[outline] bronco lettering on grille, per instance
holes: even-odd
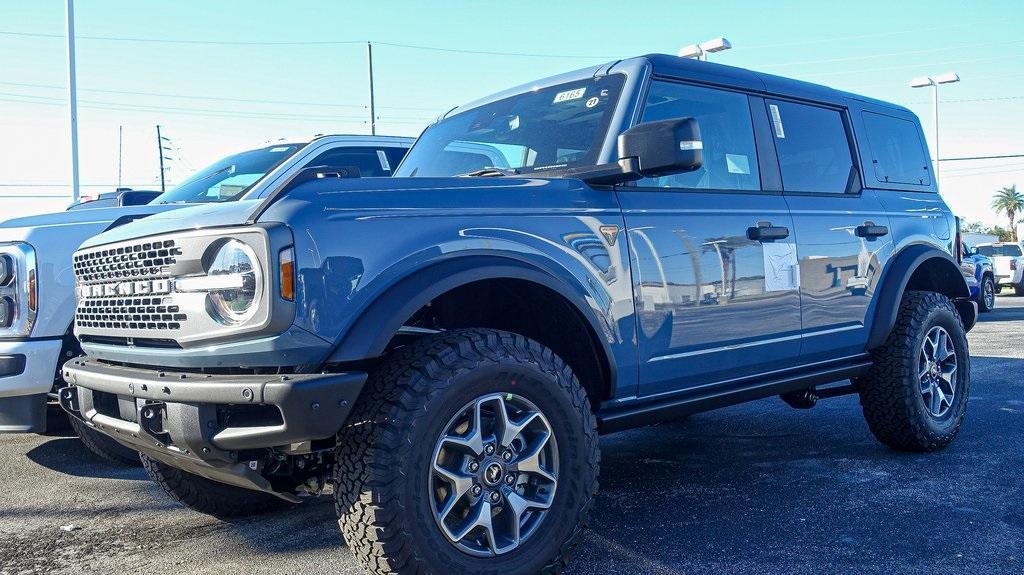
[[[156,280],[129,281],[99,284],[81,285],[77,286],[79,298],[118,296],[139,295],[155,295],[171,293],[171,279],[158,279]]]

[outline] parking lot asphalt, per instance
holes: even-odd
[[[1000,297],[996,311],[985,315],[970,336],[973,382],[967,419],[958,438],[947,450],[929,455],[898,453],[876,443],[865,425],[855,396],[825,400],[809,411],[794,410],[774,398],[602,438],[601,491],[589,530],[569,569],[570,574],[891,573],[1024,573],[1024,297]],[[139,470],[110,466],[88,453],[76,439],[64,436],[0,435],[0,574],[141,572],[156,574],[360,573],[336,529],[333,507],[327,497],[283,513],[224,523],[178,506]]]

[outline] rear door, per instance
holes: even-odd
[[[755,129],[765,133],[768,129],[764,114],[751,116],[751,105],[763,107],[762,101],[739,92],[656,79],[649,89],[642,122],[681,117],[697,118],[703,141],[704,165],[695,172],[642,180],[636,186],[622,187],[618,193],[627,229],[638,321],[640,395],[683,390],[728,381],[791,364],[798,358],[800,319],[795,272],[796,254],[789,211],[777,185],[777,174],[761,174]],[[766,134],[761,141],[771,146]]]
[[[888,218],[874,191],[862,189],[860,173],[856,162],[848,117],[843,109],[769,98],[766,102],[786,199],[792,214],[799,261],[802,337],[801,362],[807,363],[861,353],[867,340],[866,316],[881,270],[880,259],[891,250]]]

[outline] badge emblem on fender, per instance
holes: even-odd
[[[604,225],[599,228],[600,232],[604,237],[609,245],[610,246],[614,246],[620,229],[617,225]]]

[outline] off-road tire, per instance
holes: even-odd
[[[863,412],[870,429],[878,440],[894,449],[919,452],[935,451],[948,445],[957,435],[966,413],[970,383],[970,362],[966,331],[951,299],[939,293],[919,291],[908,291],[902,300],[894,328],[883,345],[872,351],[873,364],[868,374],[857,380]],[[949,335],[957,356],[957,386],[953,404],[942,418],[936,418],[927,409],[921,392],[918,371],[918,360],[923,340],[934,325],[943,327]]]
[[[986,286],[991,286],[993,296],[996,292],[996,290],[992,276],[985,274],[982,278],[982,282],[979,288],[978,296],[977,300],[979,312],[988,312],[995,308],[995,304],[993,299],[993,306],[989,306],[986,300],[985,291]]]
[[[374,574],[489,573],[508,575],[561,572],[580,538],[597,490],[599,455],[596,421],[584,390],[569,367],[549,349],[520,335],[489,329],[463,329],[427,337],[406,348],[399,349],[372,374],[338,440],[336,456],[336,502],[340,528],[353,553],[367,571]],[[552,506],[535,533],[512,552],[488,558],[477,558],[461,551],[446,538],[436,524],[428,500],[427,475],[437,437],[459,408],[479,394],[513,392],[534,402],[550,422],[557,442],[560,472]]]
[[[272,511],[291,505],[286,501],[269,494],[217,482],[186,472],[149,457],[144,454],[140,454],[142,465],[147,474],[175,500],[196,511],[222,519],[226,519],[250,516]]]
[[[94,429],[72,416],[67,416],[72,428],[86,448],[92,453],[109,462],[122,466],[128,466],[137,467],[141,464],[138,452],[126,447],[104,434]]]

